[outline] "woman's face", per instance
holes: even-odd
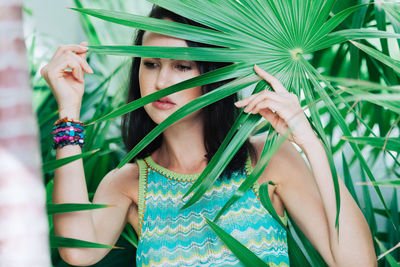
[[[194,61],[180,60],[157,58],[143,58],[141,60],[139,72],[139,81],[141,96],[143,97],[183,81],[200,75],[200,71]],[[181,107],[198,97],[202,95],[201,86],[199,86],[175,93],[159,100],[144,106],[147,113],[156,124],[159,124],[170,115]],[[188,47],[185,40],[175,38],[146,31],[143,37],[142,46],[160,46],[183,47]],[[180,121],[196,118],[199,114],[199,110],[185,117]]]

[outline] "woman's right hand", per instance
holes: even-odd
[[[71,109],[76,111],[80,110],[82,99],[84,92],[84,72],[91,74],[93,71],[86,60],[87,47],[87,42],[83,42],[79,45],[63,45],[59,47],[48,64],[43,67],[40,72],[43,78],[47,81],[58,104],[59,110],[67,109]],[[67,71],[68,66],[72,71]]]

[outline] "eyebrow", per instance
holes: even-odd
[[[191,60],[177,59],[169,59],[167,60],[176,61],[182,61],[195,63],[195,61]],[[148,57],[143,57],[149,59],[160,60],[160,58]]]

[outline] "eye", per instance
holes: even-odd
[[[144,62],[143,64],[148,68],[150,69],[155,68],[157,64],[152,62]]]
[[[184,71],[188,71],[192,69],[192,67],[187,65],[178,64],[177,67],[179,70]]]

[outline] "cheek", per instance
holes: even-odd
[[[145,96],[149,94],[148,89],[149,87],[148,80],[149,82],[148,73],[145,72],[147,71],[142,71],[140,68],[139,73],[139,85],[141,96],[141,97]]]
[[[193,88],[191,90],[190,96],[191,94],[191,98],[197,98],[201,96],[202,96],[202,87],[200,86]]]

